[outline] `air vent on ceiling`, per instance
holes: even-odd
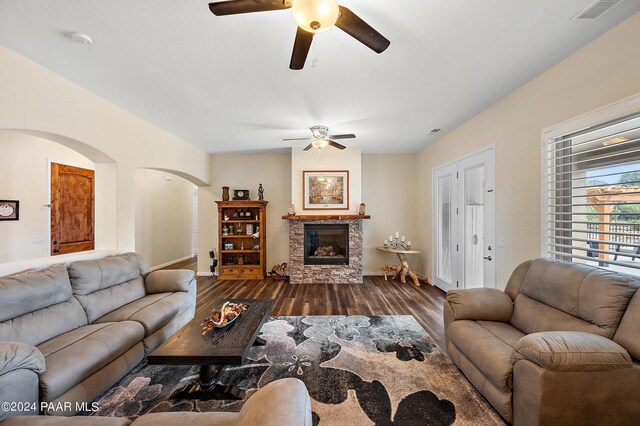
[[[443,130],[439,128],[435,128],[431,130],[430,133],[430,134],[434,134],[438,133],[442,131]]]
[[[623,0],[596,0],[572,18],[572,20],[596,20]]]

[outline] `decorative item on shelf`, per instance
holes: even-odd
[[[233,243],[224,243],[224,250],[234,250],[234,246],[235,247]]]
[[[260,250],[260,245],[261,244],[257,243],[253,245],[252,250]]]
[[[259,216],[257,213],[255,216],[255,220],[258,221],[259,221]]]
[[[238,265],[243,265],[244,263],[244,256],[241,255],[239,256],[237,261]]]
[[[233,201],[246,201],[250,199],[249,196],[249,190],[234,190]]]
[[[264,189],[262,185],[260,182],[258,190],[259,198],[260,201],[264,200]]]
[[[239,224],[236,228],[236,230],[235,234],[238,235],[243,235],[243,231],[241,226]]]
[[[226,225],[221,229],[223,229],[222,234],[224,236],[228,236],[229,234],[229,229],[227,225]]]
[[[253,231],[254,229],[253,224],[247,224],[246,226],[246,230],[245,234],[249,236],[253,235],[254,231]]]
[[[386,248],[411,250],[411,241],[407,241],[405,236],[400,237],[399,232],[395,232],[395,239],[392,234],[389,236],[389,240],[384,240],[383,246]]]
[[[229,187],[227,186],[223,186],[222,188],[223,192],[222,199],[224,201],[229,201],[230,194],[229,193]]]
[[[231,218],[229,216],[225,214],[224,216],[224,220],[227,221]]]
[[[228,227],[228,235],[233,235],[234,233],[234,226],[231,224],[229,224]]]
[[[287,264],[286,262],[284,263],[275,265],[272,269],[269,274],[273,279],[280,281],[285,281],[289,279],[289,277],[286,273]]]
[[[19,220],[19,200],[0,200],[0,221],[15,221]]]
[[[232,214],[232,218],[238,218],[239,216],[238,211],[234,209]]]
[[[215,247],[211,250],[209,251],[209,255],[212,260],[212,264],[210,267],[210,269],[211,273],[215,273],[215,270],[218,264],[218,260],[216,257],[216,251]]]
[[[359,210],[358,214],[361,215],[361,216],[366,214],[366,205],[365,203],[361,203],[359,206]]]
[[[260,227],[258,226],[256,226],[256,231],[253,235],[252,233],[253,238],[258,239],[260,236]]]
[[[296,214],[295,212],[295,208],[294,204],[289,204],[287,211],[287,214],[290,216],[292,216]]]

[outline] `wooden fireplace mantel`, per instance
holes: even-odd
[[[311,221],[334,220],[350,220],[369,219],[372,217],[369,215],[286,215],[281,217],[284,220],[298,220]]]

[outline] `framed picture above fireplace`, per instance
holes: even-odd
[[[303,210],[349,210],[349,171],[344,170],[342,171],[303,171]]]

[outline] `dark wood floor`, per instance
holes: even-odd
[[[444,344],[442,310],[445,293],[439,289],[427,284],[417,287],[411,283],[403,284],[398,281],[385,281],[383,277],[366,276],[362,285],[329,284],[316,284],[292,285],[269,278],[261,281],[253,280],[238,281],[218,280],[214,277],[197,277],[198,285],[196,315],[202,315],[209,309],[213,300],[219,298],[268,298],[276,300],[272,315],[287,316],[316,315],[412,315],[423,328],[428,332],[444,351]],[[171,265],[166,269],[191,269],[196,271],[196,257],[188,260]]]

